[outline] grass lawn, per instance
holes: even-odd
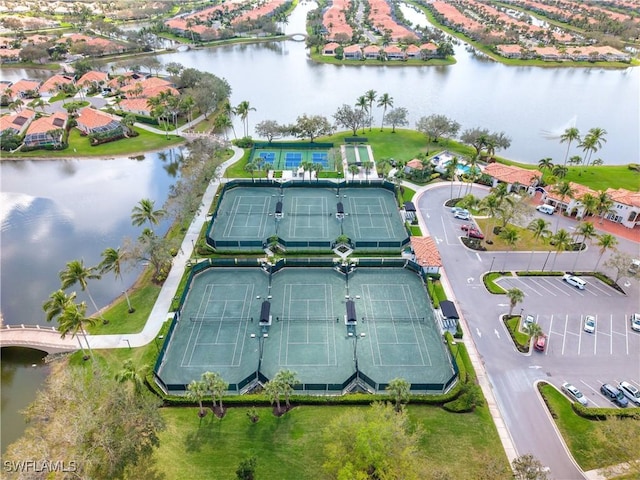
[[[533,236],[533,232],[525,228],[512,225],[518,232],[520,237],[513,251],[545,251],[554,250],[553,246],[540,240],[536,240]],[[492,221],[488,218],[474,218],[481,231],[485,234],[485,238],[492,240],[493,244],[488,244],[483,241],[483,246],[489,251],[511,251],[512,247],[509,245],[497,235],[489,234],[491,228],[495,226],[496,222]]]
[[[91,146],[88,137],[81,136],[79,130],[73,128],[70,132],[68,141],[69,145],[68,149],[55,151],[37,150],[29,152],[3,153],[3,158],[48,158],[99,157],[111,157],[158,150],[173,146],[185,142],[183,137],[172,135],[167,139],[165,135],[156,134],[139,128],[135,128],[139,135],[133,138],[126,138],[96,146]]]
[[[234,478],[234,472],[241,460],[253,456],[257,457],[256,478],[309,479],[329,478],[322,471],[324,451],[318,441],[328,419],[349,409],[366,407],[321,406],[299,406],[280,418],[273,417],[270,408],[257,408],[261,420],[253,425],[246,416],[247,408],[237,407],[229,408],[224,419],[219,420],[210,414],[199,424],[196,408],[166,408],[161,411],[168,429],[160,434],[160,447],[155,454],[158,468],[168,478]],[[438,407],[409,405],[408,409],[411,419],[422,426],[425,433],[421,441],[421,447],[433,464],[434,469],[455,469],[456,478],[476,478],[478,458],[490,458],[506,466],[507,462],[490,416],[485,406],[470,414],[455,414],[447,412]]]
[[[586,471],[598,468],[602,468],[622,462],[625,458],[612,458],[613,453],[609,451],[608,447],[599,441],[596,433],[601,428],[602,422],[593,421],[581,417],[574,412],[569,401],[565,396],[552,386],[547,384],[541,387],[541,391],[560,431],[571,453],[582,469]],[[639,425],[636,431],[640,431],[640,420],[627,419],[624,421],[635,422]]]
[[[528,350],[528,348],[530,341],[530,336],[524,332],[520,331],[520,324],[521,316],[515,316],[505,321],[505,324],[512,334],[512,336],[517,343],[523,348]]]

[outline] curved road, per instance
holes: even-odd
[[[459,238],[462,233],[460,225],[467,222],[455,219],[444,203],[451,198],[451,185],[443,184],[418,189],[418,194],[414,202],[417,206],[421,225],[436,241],[445,267],[446,277],[453,293],[461,316],[466,322],[486,372],[502,418],[511,437],[518,455],[531,453],[549,468],[552,478],[565,480],[586,478],[569,454],[535,388],[535,381],[544,380],[559,384],[565,376],[587,375],[593,368],[588,358],[575,362],[569,359],[563,365],[554,357],[533,353],[526,356],[516,351],[508,334],[499,317],[509,312],[508,299],[488,293],[482,283],[482,275],[491,270],[527,270],[529,263],[532,269],[540,270],[546,261],[548,271],[556,254],[522,252],[477,252],[464,247]],[[592,270],[599,254],[594,247],[581,253],[577,261],[577,270]],[[529,294],[521,305],[527,311],[542,310],[546,304],[564,300],[537,299]],[[555,261],[554,270],[572,270],[577,256],[573,253],[561,253]],[[564,228],[571,232],[576,222],[556,215],[551,217],[544,215],[555,232],[557,221],[560,228]],[[630,312],[634,304],[634,299],[618,295],[623,314]],[[638,245],[620,238],[619,249],[637,253]],[[487,187],[473,186],[472,194],[482,198],[488,194]],[[458,197],[459,185],[454,183],[453,196]],[[575,305],[567,305],[568,312],[575,310]],[[534,216],[543,215],[536,212]]]

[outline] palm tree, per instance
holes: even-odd
[[[514,227],[509,225],[504,228],[500,231],[499,237],[509,246],[511,251],[515,250],[515,246],[520,239],[519,231]],[[508,255],[509,254],[505,255],[505,260],[503,266],[503,272],[505,269]]]
[[[76,292],[74,292],[67,294],[61,289],[60,289],[50,294],[49,298],[43,305],[43,309],[46,314],[46,319],[48,323],[60,316],[64,312],[64,308],[70,303],[74,303],[76,296]]]
[[[582,247],[587,245],[585,245],[586,240],[590,239],[596,236],[596,230],[593,224],[589,222],[581,222],[578,226],[575,231],[575,236],[582,236],[582,240],[579,245],[579,249],[572,269],[575,270],[579,256],[582,251]]]
[[[598,202],[597,198],[589,193],[585,193],[580,200],[584,208],[584,213],[583,218],[588,216],[592,214],[597,211],[597,206]]]
[[[590,129],[584,138],[580,145],[580,146],[585,153],[585,167],[589,166],[591,155],[602,148],[603,143],[606,143],[606,139],[605,136],[607,132],[604,128],[595,127]]]
[[[207,391],[212,395],[213,410],[215,411],[215,406],[216,398],[220,399],[219,400],[219,408],[222,413],[223,407],[222,398],[229,385],[223,379],[217,372],[204,372],[201,377],[202,381],[206,387]]]
[[[563,178],[567,175],[568,171],[568,167],[567,167],[563,165],[555,165],[552,170],[552,174],[556,177],[559,178]]]
[[[568,144],[564,162],[563,166],[566,166],[568,156],[570,147],[573,141],[580,141],[580,135],[579,130],[575,127],[568,127],[560,137],[560,143],[566,143]]]
[[[507,290],[506,294],[509,299],[510,303],[510,307],[509,311],[508,316],[511,316],[513,311],[517,304],[523,301],[525,296],[521,290],[517,288],[512,288]]]
[[[127,252],[122,251],[119,247],[116,249],[108,247],[101,254],[103,259],[97,267],[101,275],[109,272],[113,272],[116,279],[120,278],[120,279],[123,284],[122,269],[122,265],[128,258]],[[124,292],[128,307],[128,312],[132,313],[136,310],[132,307],[126,288],[122,291]]]
[[[540,170],[545,170],[552,171],[554,167],[554,165],[552,161],[552,158],[548,157],[546,158],[540,159],[538,163],[538,166]]]
[[[393,104],[393,99],[388,93],[384,93],[378,100],[377,105],[379,107],[383,107],[383,112],[380,131],[383,131],[384,120],[386,112],[387,107],[393,107],[394,103]]]
[[[549,228],[550,223],[541,218],[537,218],[530,223],[527,228],[533,232],[533,238],[537,241],[541,239],[544,241],[551,236],[552,232]],[[533,256],[534,252],[532,249],[527,270],[528,272]]]
[[[450,198],[453,198],[453,182],[455,179],[456,170],[459,165],[459,161],[457,157],[453,157],[453,159],[447,163],[445,172],[446,176],[450,179],[450,185],[451,189],[450,194]]]
[[[370,172],[374,165],[374,162],[370,160],[368,161],[363,162],[363,167],[365,171],[366,180],[368,180],[368,176]]]
[[[144,365],[138,370],[131,359],[128,359],[123,363],[122,370],[116,373],[115,378],[118,383],[131,382],[133,386],[133,391],[136,396],[140,395],[145,382],[145,378],[149,370],[149,365]]]
[[[368,112],[369,112],[369,126],[370,132],[372,129],[372,112],[373,102],[376,100],[377,94],[375,90],[368,90],[365,94],[365,96],[369,104]]]
[[[264,390],[272,405],[275,400],[277,410],[280,411],[281,407],[280,405],[281,387],[278,383],[273,380],[271,380],[264,385]]]
[[[93,279],[100,279],[101,275],[96,273],[96,267],[85,267],[82,260],[74,260],[66,263],[66,268],[59,273],[59,277],[62,283],[61,288],[65,290],[76,283],[80,285],[82,291],[86,291],[86,292],[97,313],[99,310],[89,290],[87,281]],[[102,314],[98,314],[104,323],[109,323],[103,318]]]
[[[257,166],[255,162],[249,162],[245,165],[244,170],[250,173],[253,182],[255,180],[254,177],[254,173],[257,169]]]
[[[281,392],[285,398],[285,402],[287,409],[290,407],[289,397],[293,391],[293,386],[300,383],[296,373],[290,370],[280,370],[275,376],[272,381],[276,382],[280,386]]]
[[[604,253],[609,249],[614,249],[618,243],[618,239],[611,234],[607,233],[599,236],[599,240],[596,246],[600,247],[600,254],[593,271],[597,271],[598,266]]]
[[[602,224],[604,220],[604,216],[610,211],[614,203],[609,194],[605,191],[599,191],[598,195],[597,195],[595,204],[595,208],[600,218],[599,224]]]
[[[154,210],[155,204],[153,200],[146,198],[139,200],[137,205],[133,208],[131,216],[132,224],[136,226],[140,226],[147,222],[149,222],[151,232],[153,232],[153,226],[158,225],[161,218],[165,216],[167,212],[163,209]]]
[[[533,338],[537,338],[543,334],[543,332],[542,328],[538,323],[534,322],[527,324],[524,328],[525,331],[529,336]]]
[[[363,118],[365,118],[366,113],[368,112],[368,108],[369,104],[368,99],[364,95],[359,97],[358,98],[355,105],[357,107],[361,110]],[[364,134],[366,125],[363,123],[362,127],[363,129],[362,133]]]
[[[563,203],[569,203],[564,200],[573,198],[574,192],[573,188],[571,187],[570,183],[565,181],[557,184],[552,187],[552,191],[560,196],[560,198]],[[556,227],[557,228],[559,221],[559,216],[558,221]]]
[[[245,100],[241,102],[235,107],[234,112],[236,114],[240,117],[243,122],[244,128],[244,136],[247,137],[249,136],[248,132],[249,128],[248,120],[249,112],[252,111],[256,111],[256,109],[250,106],[249,102]]]
[[[389,392],[393,396],[395,404],[395,409],[398,413],[402,408],[402,401],[409,401],[410,389],[410,383],[406,380],[402,378],[395,378],[390,381],[385,390]]]
[[[495,225],[495,216],[501,212],[500,203],[501,203],[494,193],[488,195],[482,199],[478,206],[480,212],[488,215],[491,219],[489,223],[490,227],[488,234],[487,242],[489,241],[493,232],[493,228]]]
[[[199,410],[198,415],[201,420],[205,415],[206,417],[206,412],[203,406],[202,402],[207,392],[207,388],[204,382],[195,380],[192,380],[187,387],[187,391],[186,393],[188,398],[194,401],[197,401],[199,405]]]
[[[303,181],[307,171],[308,173],[309,171],[309,179],[311,182],[311,173],[313,164],[309,161],[302,161],[300,165],[303,170]]]
[[[65,338],[68,333],[71,333],[72,337],[76,337],[78,332],[81,332],[83,336],[91,358],[94,359],[92,350],[89,344],[85,328],[85,325],[93,326],[96,322],[95,318],[90,317],[86,317],[86,303],[82,301],[79,305],[74,302],[68,302],[65,306],[62,312],[58,318],[58,330],[61,334],[61,338]]]
[[[551,270],[553,270],[558,255],[560,251],[565,251],[571,242],[571,236],[565,229],[559,229],[551,238],[551,243],[554,245],[556,252],[554,259],[552,263]]]
[[[312,164],[312,170],[315,172],[316,176],[316,180],[318,183],[319,179],[319,175],[320,173],[323,169],[324,168],[322,164],[317,162]]]
[[[358,166],[356,164],[352,164],[348,166],[348,172],[352,174],[352,181],[354,180],[355,174],[358,174],[360,170]]]

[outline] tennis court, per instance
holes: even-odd
[[[265,163],[269,164],[273,170],[297,170],[302,167],[303,162],[308,162],[322,165],[324,170],[334,170],[335,166],[329,155],[330,148],[324,147],[312,148],[305,144],[303,148],[297,148],[291,144],[285,147],[279,147],[278,144],[269,144],[269,146],[256,146],[252,151],[249,161],[253,162],[260,158]]]
[[[382,188],[371,187],[363,188],[290,187],[286,188],[239,186],[226,190],[223,194],[208,233],[211,245],[216,248],[262,247],[275,234],[287,248],[305,248],[310,247],[329,248],[339,235],[347,235],[354,244],[371,248],[400,248],[408,239],[408,234],[400,217],[393,192]],[[342,204],[345,215],[343,219],[337,219],[338,203]]]
[[[157,373],[164,383],[176,391],[206,371],[217,371],[236,391],[259,379],[270,379],[281,369],[295,370],[305,392],[339,393],[360,380],[367,389],[380,392],[392,378],[401,377],[411,382],[416,390],[434,391],[444,389],[454,376],[449,355],[445,349],[421,280],[414,272],[400,268],[359,268],[347,277],[330,268],[284,268],[271,276],[258,268],[210,268],[195,276]],[[355,315],[358,324],[347,324],[348,315]],[[264,300],[269,302],[265,315]],[[263,315],[270,322],[260,322]]]

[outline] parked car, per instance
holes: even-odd
[[[640,406],[640,390],[626,381],[622,381],[618,386],[618,388],[627,398],[630,402],[637,406]]]
[[[635,313],[630,315],[631,329],[635,331],[639,331],[640,333],[640,313]]]
[[[579,277],[568,274],[565,274],[562,279],[570,285],[571,285],[579,289],[584,290],[586,283],[584,280]]]
[[[470,218],[470,213],[466,210],[459,210],[454,213],[454,218],[465,220],[469,220],[471,217]]]
[[[527,328],[536,321],[533,315],[529,314],[527,314],[523,321],[523,328]]]
[[[554,214],[555,209],[552,205],[544,204],[542,205],[538,205],[536,208],[537,211],[550,215]]]
[[[578,402],[586,407],[588,402],[586,398],[576,387],[569,383],[566,382],[562,384],[562,390],[572,399]]]
[[[594,316],[592,315],[587,315],[585,316],[584,325],[584,331],[588,333],[595,333],[596,325],[596,320]]]
[[[451,208],[451,212],[455,214],[455,213],[460,212],[465,212],[469,213],[468,210],[465,209],[461,207],[460,207],[455,206]]]
[[[546,345],[546,336],[547,335],[543,334],[535,338],[534,349],[541,352],[545,351]]]
[[[622,392],[615,387],[610,384],[603,384],[600,389],[601,393],[611,401],[617,405],[622,408],[626,408],[628,405],[628,401]]]
[[[466,224],[461,225],[461,229],[467,232],[467,236],[473,238],[484,239],[484,235],[483,234],[479,229],[472,225]]]

